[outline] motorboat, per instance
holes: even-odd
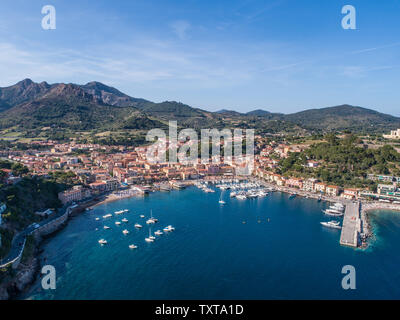
[[[110,227],[106,226],[102,227],[106,230],[110,229]]]
[[[321,222],[321,226],[322,225],[326,227],[338,229],[341,229],[340,222],[336,221],[330,221],[328,222]]]
[[[163,234],[164,233],[160,230],[158,230],[153,233],[158,236],[159,236]]]
[[[118,221],[115,222],[116,225],[120,225],[122,223]]]
[[[101,239],[97,242],[102,245],[108,244],[107,243],[107,241],[105,239]]]
[[[141,225],[137,223],[134,225],[134,227],[140,229],[138,228],[142,228],[142,225]]]
[[[121,232],[125,235],[129,234],[129,231],[126,229]]]
[[[102,217],[105,219],[112,217],[112,214],[107,214]]]
[[[127,223],[125,222],[128,222],[128,219],[124,218],[120,221]]]
[[[132,244],[128,246],[130,247],[128,248],[132,249],[136,249],[138,247],[136,245]]]
[[[344,213],[337,210],[329,209],[325,209],[327,210],[322,210],[323,213],[327,215],[336,216],[343,216],[344,214]]]

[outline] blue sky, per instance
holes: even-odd
[[[156,101],[175,100],[208,110],[230,109],[243,112],[259,108],[275,112],[289,113],[309,108],[316,108],[349,103],[400,116],[400,0],[341,1],[331,0],[242,0],[215,0],[113,1],[51,0],[39,1],[3,0],[0,6],[0,86],[7,86],[28,77],[35,81],[85,83],[95,80],[113,86],[130,95]],[[347,4],[354,5],[357,15],[357,30],[345,30],[341,27],[342,7]],[[42,7],[49,4],[56,6],[57,30],[41,29]]]

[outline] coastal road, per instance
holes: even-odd
[[[19,233],[14,237],[12,241],[11,248],[8,254],[0,263],[0,268],[6,267],[10,264],[17,260],[21,255],[24,249],[25,244],[27,236],[29,235],[38,228],[47,224],[58,218],[63,215],[68,208],[66,207],[62,207],[57,214],[54,214],[50,217],[38,223],[31,224],[25,229]]]

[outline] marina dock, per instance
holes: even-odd
[[[355,203],[350,203],[346,205],[341,234],[340,239],[340,244],[346,246],[354,247],[358,247],[359,243],[359,235],[361,226],[360,213],[360,203],[359,202]]]

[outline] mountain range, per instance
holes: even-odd
[[[214,127],[218,128],[227,127],[255,128],[264,131],[278,132],[284,130],[299,129],[318,132],[347,130],[358,131],[377,131],[381,132],[400,127],[400,118],[369,109],[356,106],[346,105],[316,109],[312,109],[290,114],[274,113],[264,110],[256,110],[245,113],[224,109],[216,112],[211,112],[197,108],[175,101],[168,101],[157,103],[143,99],[129,96],[112,87],[103,84],[99,82],[90,82],[84,85],[58,83],[50,85],[46,82],[36,83],[29,79],[25,79],[9,87],[0,88],[0,128],[14,127],[22,130],[49,127],[74,130],[113,129],[137,129],[141,130],[165,126],[169,120],[177,120],[180,127],[206,128]]]

